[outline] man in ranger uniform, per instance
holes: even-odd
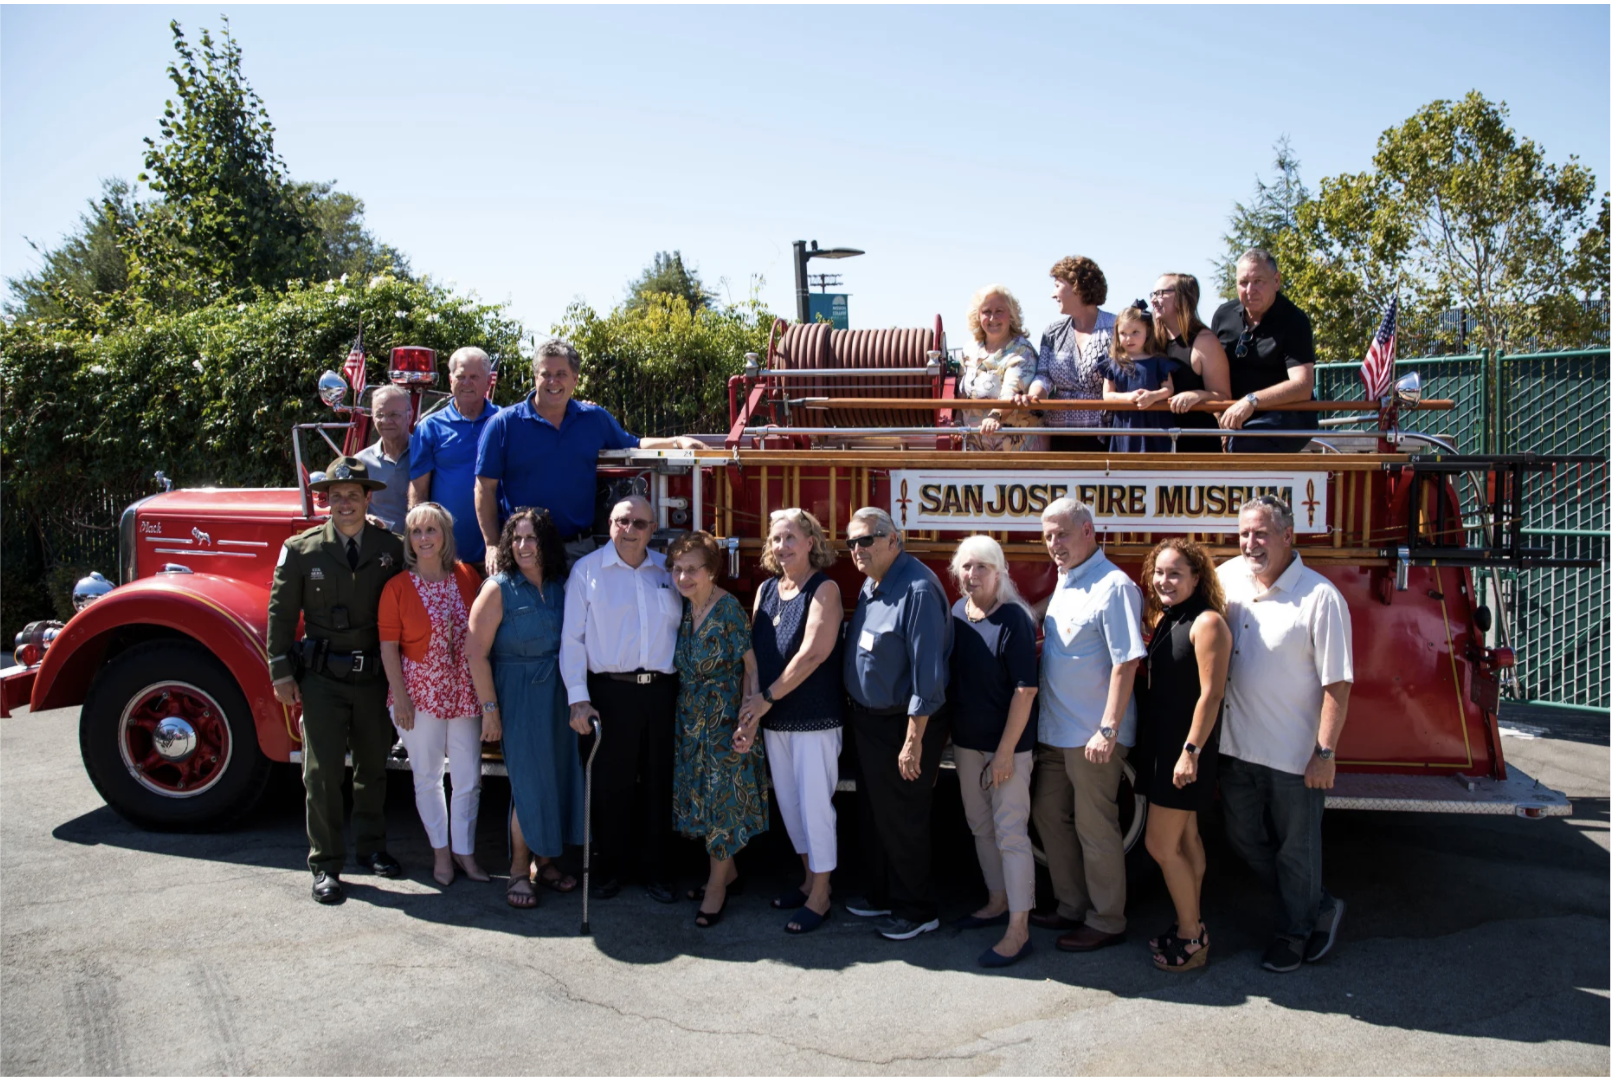
[[[353,763],[353,820],[359,865],[385,877],[399,877],[403,868],[385,851],[385,763],[394,737],[386,707],[387,684],[379,657],[378,607],[383,585],[405,566],[400,537],[365,521],[372,493],[385,484],[369,476],[363,460],[340,456],[309,489],[327,494],[330,521],[286,540],[275,568],[268,610],[268,649],[275,696],[286,707],[302,702],[302,762],[314,900],[328,905],[343,902],[340,875],[346,854],[342,833],[344,756],[351,747]],[[294,640],[300,614],[304,621],[304,639]]]

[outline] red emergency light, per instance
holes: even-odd
[[[436,351],[429,348],[414,346],[400,346],[392,349],[389,370],[389,379],[394,385],[405,386],[430,385],[435,383],[437,376]]]
[[[1489,651],[1492,664],[1499,669],[1512,668],[1516,665],[1515,650],[1510,647],[1498,647]]]

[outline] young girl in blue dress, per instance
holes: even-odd
[[[1105,372],[1102,398],[1111,409],[1113,433],[1108,441],[1111,453],[1150,452],[1171,452],[1171,440],[1164,436],[1143,434],[1150,431],[1163,430],[1173,425],[1173,415],[1167,411],[1141,411],[1152,405],[1165,402],[1173,395],[1172,372],[1174,365],[1170,359],[1150,354],[1150,318],[1147,302],[1140,300],[1117,315],[1111,345],[1111,360]]]

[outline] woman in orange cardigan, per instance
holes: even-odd
[[[481,787],[481,750],[484,723],[466,656],[468,614],[482,581],[472,566],[456,561],[452,516],[437,504],[428,502],[411,509],[405,520],[405,561],[408,572],[394,576],[383,589],[378,616],[381,658],[390,685],[389,706],[412,766],[418,810],[434,853],[433,879],[446,886],[454,881],[456,863],[474,882],[491,880],[474,859],[474,842]],[[453,792],[452,806],[446,801],[442,780],[446,755]]]

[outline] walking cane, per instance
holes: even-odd
[[[601,741],[601,723],[598,715],[590,717],[593,730],[594,740],[585,765],[585,836],[583,852],[582,915],[580,935],[590,935],[590,930],[588,911],[590,880],[592,779],[592,766]]]

